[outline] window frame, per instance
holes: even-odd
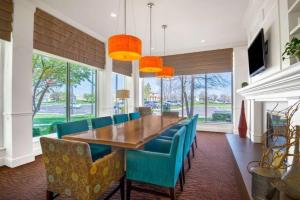
[[[233,124],[233,117],[232,117],[230,122],[221,122],[223,121],[216,122],[212,121],[208,121],[208,92],[207,75],[210,74],[215,74],[213,73],[204,73],[202,74],[192,74],[195,75],[204,75],[205,77],[205,89],[204,87],[205,95],[204,101],[205,117],[204,122],[201,122],[201,124]],[[222,72],[225,73],[230,73],[230,78],[231,78],[230,82],[231,94],[230,93],[231,101],[231,108],[230,110],[231,116],[233,116],[233,104],[234,106],[233,97],[233,72]],[[177,77],[180,77],[181,81],[181,104],[181,116],[184,116],[184,109],[183,86],[183,76],[186,76],[184,75],[180,75]],[[164,82],[162,78],[160,78],[161,83],[160,86],[160,96],[161,94],[160,105],[161,103],[160,113],[162,112],[163,98],[163,82]],[[157,78],[155,77],[145,77],[143,78],[142,79],[142,104],[144,107],[144,95],[143,97],[144,91],[144,87],[145,83],[144,79],[147,78]]]
[[[88,66],[88,65],[67,59],[54,55],[36,50],[33,53],[33,55],[36,54],[47,57],[51,59],[57,59],[66,63],[66,81],[65,85],[66,97],[66,102],[65,106],[66,106],[65,112],[65,116],[66,122],[71,122],[71,104],[70,106],[71,100],[70,90],[71,84],[71,65],[74,64],[78,65],[81,67],[85,67],[94,70],[95,76],[95,81],[94,85],[95,89],[94,88],[95,94],[95,104],[94,117],[98,116],[98,99],[99,98],[98,93],[98,81],[99,73],[98,69],[92,66]],[[33,136],[33,138],[38,138],[42,136],[50,136],[54,134],[56,135],[56,132],[55,132],[44,135],[37,136]],[[32,121],[32,128],[33,126],[34,125]]]

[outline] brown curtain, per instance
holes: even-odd
[[[5,41],[10,41],[11,39],[12,28],[13,16],[13,1],[11,0],[0,0],[0,39],[7,40]]]
[[[132,62],[128,61],[130,62],[124,61],[119,61],[113,60],[113,72],[114,72],[128,76],[131,76],[132,74]]]
[[[105,68],[105,44],[89,35],[68,24],[49,14],[37,8],[35,13],[34,26],[34,48],[39,50],[53,54],[96,67],[101,68]]]
[[[230,49],[225,49],[206,51],[190,53],[164,56],[163,59],[165,66],[173,66],[175,69],[175,75],[188,75],[206,73],[228,72],[232,72],[233,58],[233,48],[228,48]],[[145,73],[141,73],[140,76],[143,77],[153,77],[154,74]]]

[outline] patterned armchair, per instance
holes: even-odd
[[[47,199],[54,199],[54,194],[66,195],[78,200],[95,200],[101,196],[108,188],[112,186],[114,182],[120,181],[119,186],[108,196],[110,196],[120,188],[121,192],[121,199],[124,199],[124,155],[122,151],[116,151],[109,154],[104,157],[99,159],[94,162],[92,160],[90,149],[87,143],[42,137],[41,140],[40,138],[43,154],[43,158],[46,170],[47,178]]]

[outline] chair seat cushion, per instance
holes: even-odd
[[[108,154],[111,153],[111,147],[106,145],[96,144],[89,144],[91,152],[93,162],[94,161],[95,161],[100,158],[103,157]]]

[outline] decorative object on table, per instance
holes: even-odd
[[[163,68],[163,61],[161,57],[159,56],[153,56],[152,53],[152,8],[154,5],[154,3],[151,3],[151,2],[146,5],[149,7],[150,11],[150,18],[149,16],[150,21],[149,24],[150,26],[149,31],[150,29],[149,40],[149,55],[145,56],[142,57],[139,62],[139,71],[141,72],[152,73],[157,72],[161,72]]]
[[[298,38],[294,37],[290,42],[286,43],[284,53],[283,51],[282,58],[283,60],[294,57],[295,58],[296,58],[298,62],[300,59],[300,40]]]
[[[274,182],[274,186],[280,191],[283,192],[289,196],[296,199],[300,199],[300,155],[299,151],[300,145],[299,147],[300,133],[300,126],[296,126],[295,136],[294,141],[295,142],[294,149],[294,155],[293,163],[290,169],[283,175],[281,180],[275,183]]]
[[[116,97],[117,99],[121,99],[124,105],[124,106],[121,113],[128,113],[128,104],[127,100],[130,96],[130,91],[128,90],[117,90],[116,93]],[[118,101],[117,104],[119,105]]]
[[[137,106],[136,111],[139,112],[142,117],[144,116],[151,115],[152,114],[152,110],[151,107],[138,107]]]
[[[248,83],[247,82],[243,82],[241,85],[242,88],[248,86]]]
[[[120,34],[111,36],[108,40],[108,47],[109,55],[112,59],[116,60],[125,61],[130,61],[137,60],[141,58],[142,48],[142,43],[140,39],[134,36],[126,34],[127,29],[126,28],[126,9],[127,3],[126,5],[126,0],[124,0],[124,34]]]
[[[252,174],[252,195],[255,200],[272,199],[278,193],[277,191],[283,192],[289,196],[294,197],[292,198],[300,199],[300,189],[299,185],[300,181],[300,170],[299,157],[300,159],[299,147],[300,127],[292,125],[294,115],[298,110],[300,106],[300,100],[293,105],[281,111],[277,111],[277,115],[284,115],[286,120],[285,130],[284,133],[287,140],[283,143],[279,144],[275,141],[264,148],[262,156],[260,161],[253,161],[248,164],[248,168],[251,163],[257,163],[259,166],[253,167],[248,171]],[[282,177],[281,176],[283,171],[286,171]],[[290,164],[290,159],[294,161]],[[268,134],[271,132],[267,130]],[[278,134],[276,133],[270,133],[273,134]],[[274,108],[272,112],[274,112]]]
[[[158,78],[172,78],[174,75],[174,67],[170,66],[163,66],[163,68],[161,72],[157,72],[155,76]],[[166,44],[166,31],[167,25],[162,25],[162,27],[164,31],[164,56],[166,55],[165,51],[166,47],[165,48]]]
[[[242,138],[246,138],[247,132],[247,125],[245,113],[244,102],[244,101],[243,99],[241,106],[241,111],[239,123],[238,129],[239,131],[239,136]]]

